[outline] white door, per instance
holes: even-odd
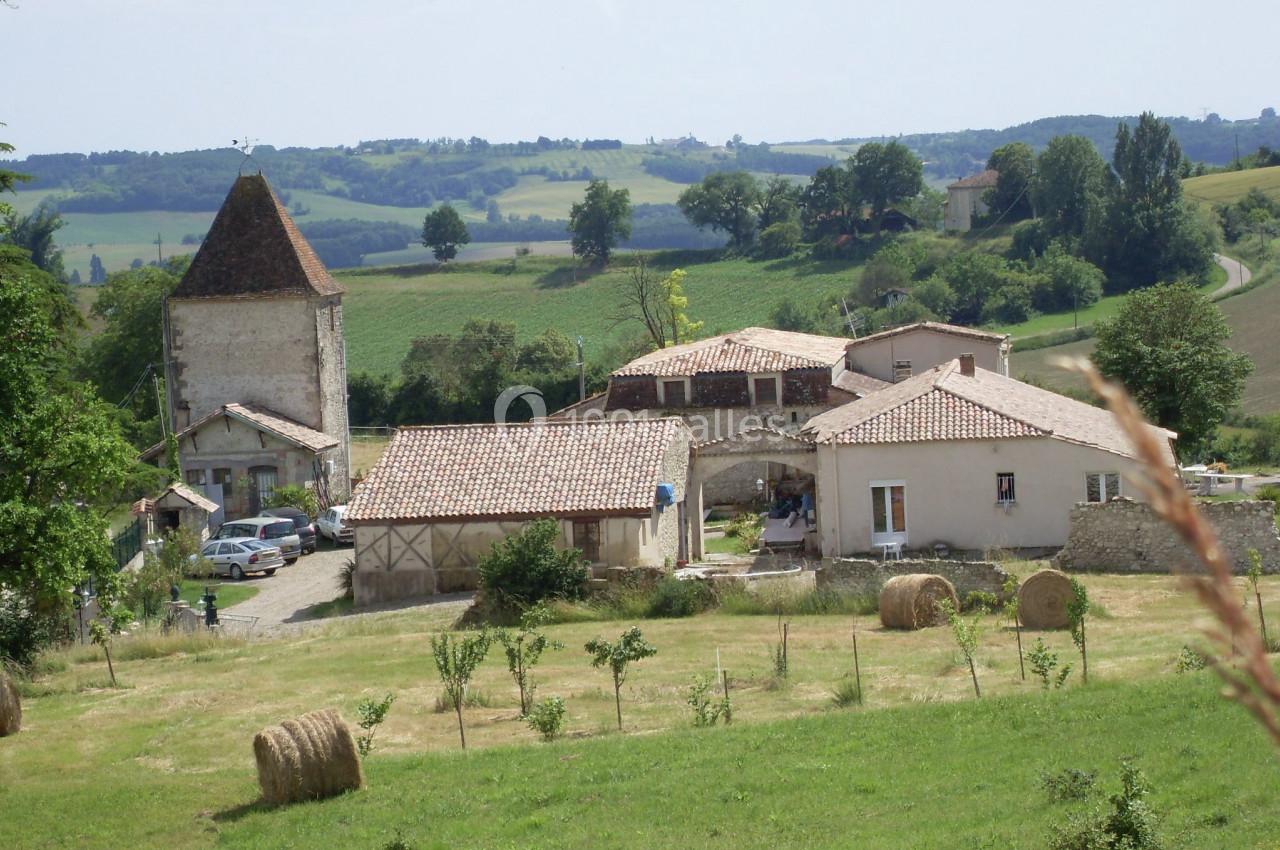
[[[888,543],[906,544],[907,540],[907,527],[905,489],[905,481],[878,481],[872,483],[871,489],[872,505],[872,531],[871,540],[873,547]]]

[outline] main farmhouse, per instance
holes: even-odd
[[[533,423],[403,428],[353,497],[347,520],[356,527],[356,597],[362,603],[476,587],[476,563],[492,544],[536,516],[559,520],[562,546],[575,546],[595,567],[666,566],[703,559],[703,520],[713,503],[772,512],[763,543],[825,557],[894,550],[1052,549],[1066,543],[1072,506],[1131,494],[1125,481],[1138,469],[1134,448],[1105,411],[1008,377],[1008,337],[950,325],[920,322],[854,340],[754,328],[664,349],[634,360],[611,374],[606,392]],[[1171,464],[1173,434],[1161,431]]]

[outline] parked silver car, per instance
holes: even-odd
[[[343,520],[347,505],[338,505],[330,508],[322,513],[315,523],[317,532],[321,536],[325,537],[336,543],[354,543],[354,527],[344,524]]]
[[[268,576],[273,575],[285,562],[278,547],[251,537],[218,539],[207,542],[201,552],[201,556],[210,563],[215,574],[228,576],[234,580],[239,581],[248,573],[262,573]]]
[[[221,540],[246,537],[255,538],[278,547],[286,563],[291,564],[296,562],[301,555],[301,540],[291,520],[277,517],[263,516],[234,520],[224,523],[212,537]]]

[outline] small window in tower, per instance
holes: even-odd
[[[329,305],[329,322],[331,331],[336,331],[336,307],[333,305]]]

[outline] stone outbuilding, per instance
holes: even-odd
[[[598,573],[609,567],[667,567],[686,557],[690,532],[686,496],[691,440],[688,428],[676,417],[625,421],[542,421],[520,424],[488,424],[401,428],[353,496],[343,519],[356,529],[354,591],[357,605],[473,589],[478,585],[477,562],[492,546],[536,518],[553,518],[560,524],[562,546],[578,548]]]
[[[179,454],[184,481],[222,506],[229,518],[258,508],[262,497],[279,483],[303,483],[315,489],[322,505],[344,501],[350,489],[345,349],[341,298],[344,290],[329,274],[261,174],[238,177],[183,278],[164,304],[165,371],[169,426],[182,437]],[[253,481],[249,493],[237,492],[242,470]],[[296,457],[287,457],[289,448],[303,450]],[[216,430],[217,451],[210,455]]]
[[[202,541],[208,538],[211,519],[218,510],[220,506],[181,482],[175,482],[168,487],[150,504],[153,527],[149,530],[155,534],[164,534],[179,528],[189,529]]]
[[[188,490],[197,491],[212,503],[210,523],[216,526],[226,519],[257,515],[276,487],[290,485],[315,489],[337,465],[341,444],[337,438],[315,430],[258,405],[233,403],[221,406],[176,434],[183,473]],[[165,448],[162,442],[143,452],[143,459],[163,461]]]

